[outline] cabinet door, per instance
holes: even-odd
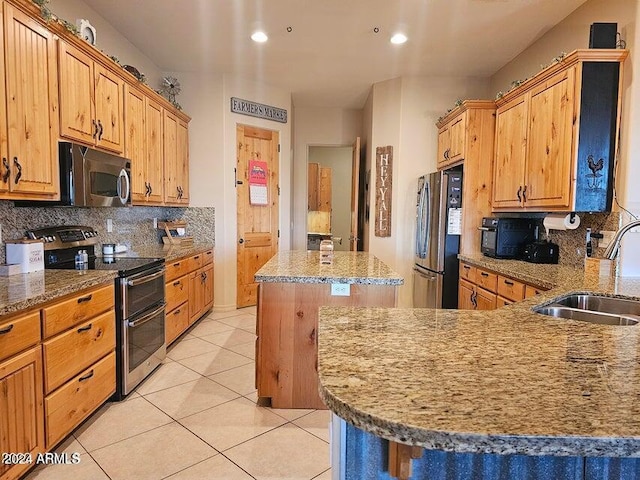
[[[214,265],[210,264],[202,269],[203,280],[202,278],[203,298],[203,312],[210,309],[213,305],[214,295],[214,285],[213,266]]]
[[[147,196],[147,203],[160,205],[163,201],[164,183],[163,133],[163,109],[159,104],[148,98],[146,98],[146,145],[147,149],[146,156],[146,180],[149,184],[150,188],[150,192]]]
[[[473,284],[462,279],[461,278],[459,282],[458,303],[458,309],[465,310],[474,310],[475,308],[474,300],[475,292]]]
[[[146,144],[145,105],[145,97],[141,92],[126,84],[124,88],[125,116],[125,157],[131,160],[131,188],[132,202],[136,204],[146,202],[148,191],[147,187],[148,183],[146,176]]]
[[[466,125],[466,118],[467,112],[463,112],[457,119],[453,121],[449,129],[450,131],[450,148],[448,156],[451,162],[455,162],[464,159],[464,150],[466,135],[465,127]]]
[[[58,43],[59,49],[60,119],[60,132],[61,136],[88,144],[94,144],[98,131],[98,127],[95,121],[95,115],[93,98],[94,86],[94,62],[86,55],[72,46],[60,40]]]
[[[57,140],[59,131],[55,41],[52,33],[42,26],[5,2],[5,37],[7,105],[8,142],[8,162],[10,166],[10,190],[22,198],[37,196],[41,196],[53,199],[59,196],[59,176],[57,148]]]
[[[35,347],[0,364],[0,452],[31,453],[34,463],[36,453],[44,451],[44,423],[41,352],[40,347]],[[31,467],[32,463],[13,466],[0,463],[0,478],[19,478],[21,473]]]
[[[189,274],[189,324],[193,323],[199,315],[202,309],[203,303],[202,289],[200,286],[201,282],[199,272],[195,271]]]
[[[6,92],[4,85],[0,85],[0,196],[4,196],[9,190],[9,179],[10,175],[8,172],[10,167],[8,154],[7,135],[7,122],[6,113],[7,109],[6,98]],[[0,78],[6,78],[5,71],[4,56],[2,53],[4,50],[4,18],[2,10],[3,3],[0,3]]]
[[[450,143],[451,133],[448,126],[440,130],[438,134],[438,151],[437,164],[438,168],[444,167],[449,163]]]
[[[163,121],[164,155],[164,170],[165,184],[164,195],[165,203],[174,204],[179,204],[179,194],[178,175],[177,142],[178,120],[171,112],[164,111]]]
[[[123,80],[110,71],[100,65],[94,64],[94,70],[95,92],[95,117],[98,127],[98,132],[96,140],[96,146],[121,154],[124,150],[123,131]]]
[[[497,113],[494,173],[492,208],[511,207],[520,207],[522,203],[522,193],[524,181],[527,137],[528,105],[524,96],[501,108]]]
[[[189,204],[189,155],[188,132],[188,124],[180,120],[179,119],[177,126],[177,160],[178,164],[176,169],[177,173],[177,184],[180,189],[179,200],[181,204]]]
[[[573,127],[575,70],[572,68],[551,78],[531,92],[527,163],[527,175],[524,206],[568,207],[570,201]]]
[[[476,296],[477,310],[492,310],[496,309],[497,301],[497,296],[493,293],[487,291],[481,288],[477,287],[476,290]]]

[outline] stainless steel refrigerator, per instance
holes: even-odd
[[[462,221],[462,170],[460,169],[435,172],[423,176],[418,179],[415,248],[415,259],[413,281],[413,303],[415,307],[456,309],[458,304],[458,258]]]

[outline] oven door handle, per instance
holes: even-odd
[[[133,321],[128,321],[128,327],[135,328],[146,323],[156,316],[164,310],[166,304],[162,303],[159,307],[155,309],[151,312],[145,315],[140,318]]]
[[[150,275],[145,275],[138,278],[127,280],[127,286],[132,287],[144,284],[154,280],[164,275],[164,270],[162,270]]]

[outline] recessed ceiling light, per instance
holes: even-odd
[[[390,42],[394,44],[401,44],[405,43],[407,40],[407,36],[401,33],[396,33],[391,37]]]
[[[264,32],[260,31],[256,31],[251,35],[251,39],[256,42],[260,43],[264,43],[268,40],[268,36]]]

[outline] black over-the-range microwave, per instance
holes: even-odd
[[[535,219],[523,218],[495,217],[486,217],[482,219],[481,234],[481,251],[484,255],[495,258],[511,259],[516,258],[521,258],[525,245],[537,240],[537,223]]]

